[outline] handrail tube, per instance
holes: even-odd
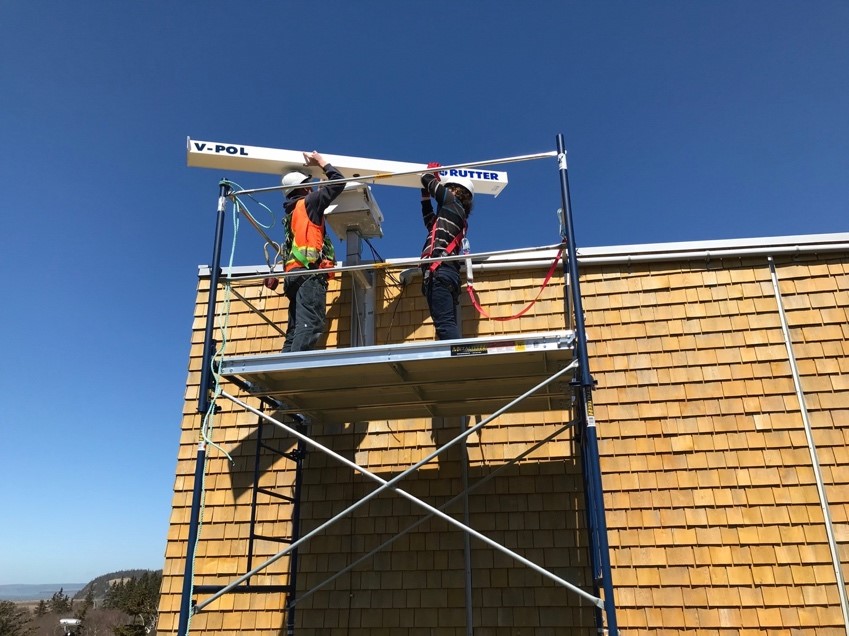
[[[381,173],[374,175],[345,178],[333,180],[326,180],[310,183],[310,186],[325,186],[351,182],[372,183],[379,180],[393,177],[428,173],[429,172],[489,166],[554,157],[556,153],[549,151],[548,152],[508,157],[499,159],[453,164],[430,169],[427,168],[389,173]],[[278,186],[243,190],[233,193],[237,195],[243,195],[303,188],[303,184],[296,184],[289,186]]]
[[[615,265],[653,262],[752,257],[762,255],[799,255],[829,252],[849,251],[849,243],[763,247],[728,250],[705,250],[623,256],[598,256],[577,254],[578,265]],[[467,258],[480,259],[504,255],[512,253],[550,251],[552,259],[560,246],[554,245],[513,250],[484,252],[474,254],[425,259],[390,259],[386,261],[322,269],[321,273],[341,273],[360,270],[414,267],[419,265],[437,261],[461,261]],[[474,264],[474,269],[478,271],[491,270],[495,271],[541,267],[549,265],[544,259],[549,255],[545,254],[536,259],[512,260],[489,260]],[[233,274],[227,278],[232,283],[260,280],[272,276],[283,278],[314,273],[317,270],[296,270],[292,272],[278,272],[270,270],[248,274]],[[211,274],[201,271],[200,278],[206,277]]]
[[[395,259],[386,261],[363,263],[356,265],[346,265],[311,270],[297,269],[289,272],[277,271],[271,269],[249,274],[232,274],[233,269],[227,269],[228,281],[235,282],[262,279],[272,276],[282,278],[319,273],[342,273],[350,271],[378,269],[398,269],[435,262],[463,261],[467,258],[484,258],[507,254],[552,249],[552,258],[562,245],[547,246],[485,252],[468,255],[461,255],[425,258]],[[202,278],[209,275],[201,270],[199,276]],[[256,269],[249,266],[248,269]]]

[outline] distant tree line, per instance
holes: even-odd
[[[30,627],[31,619],[31,613],[26,607],[22,607],[11,601],[0,601],[0,634],[6,634],[13,636],[32,634],[34,630]]]
[[[99,586],[90,583],[73,600],[61,589],[48,600],[42,600],[31,610],[26,604],[0,600],[0,636],[34,636],[38,634],[61,634],[79,636],[155,636],[162,570],[156,571],[139,571],[137,576],[110,578],[111,584],[102,586],[103,596],[97,597],[95,591]],[[61,619],[74,619],[61,626]]]
[[[158,613],[158,603],[162,577],[162,571],[144,573],[140,577],[117,582],[110,587],[106,594],[105,607],[119,610],[133,617],[133,623],[129,625],[122,631],[114,632],[119,636],[132,636],[136,634],[148,634],[155,633],[156,622]],[[136,631],[139,626],[144,631]]]

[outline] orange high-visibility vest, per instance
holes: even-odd
[[[325,243],[325,230],[323,225],[316,225],[311,221],[307,212],[304,198],[297,201],[289,219],[289,230],[291,243],[288,257],[285,264],[285,272],[297,268],[315,268],[317,262],[319,267],[332,267],[334,262],[323,263],[322,254]]]

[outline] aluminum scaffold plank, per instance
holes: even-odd
[[[279,411],[305,413],[326,421],[341,421],[488,414],[572,361],[574,332],[562,330],[551,332],[411,343],[304,352],[227,357],[221,361],[221,376],[237,378],[248,386],[252,394],[272,397],[287,405]],[[525,412],[568,408],[563,382],[548,387],[516,407]]]

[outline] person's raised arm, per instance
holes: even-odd
[[[440,180],[438,170],[431,173],[426,173],[422,175],[421,180],[422,184],[421,195],[421,204],[422,216],[425,227],[430,230],[435,220],[435,215],[431,199],[432,192],[431,184],[438,184]],[[429,162],[427,168],[439,168],[440,164],[437,162]]]
[[[345,183],[338,183],[325,186],[318,186],[305,198],[305,204],[309,218],[314,224],[318,225],[322,224],[324,211],[344,189]],[[329,180],[337,180],[346,178],[340,172],[324,159],[320,153],[314,151],[310,153],[303,153],[306,166],[318,166],[324,171]]]

